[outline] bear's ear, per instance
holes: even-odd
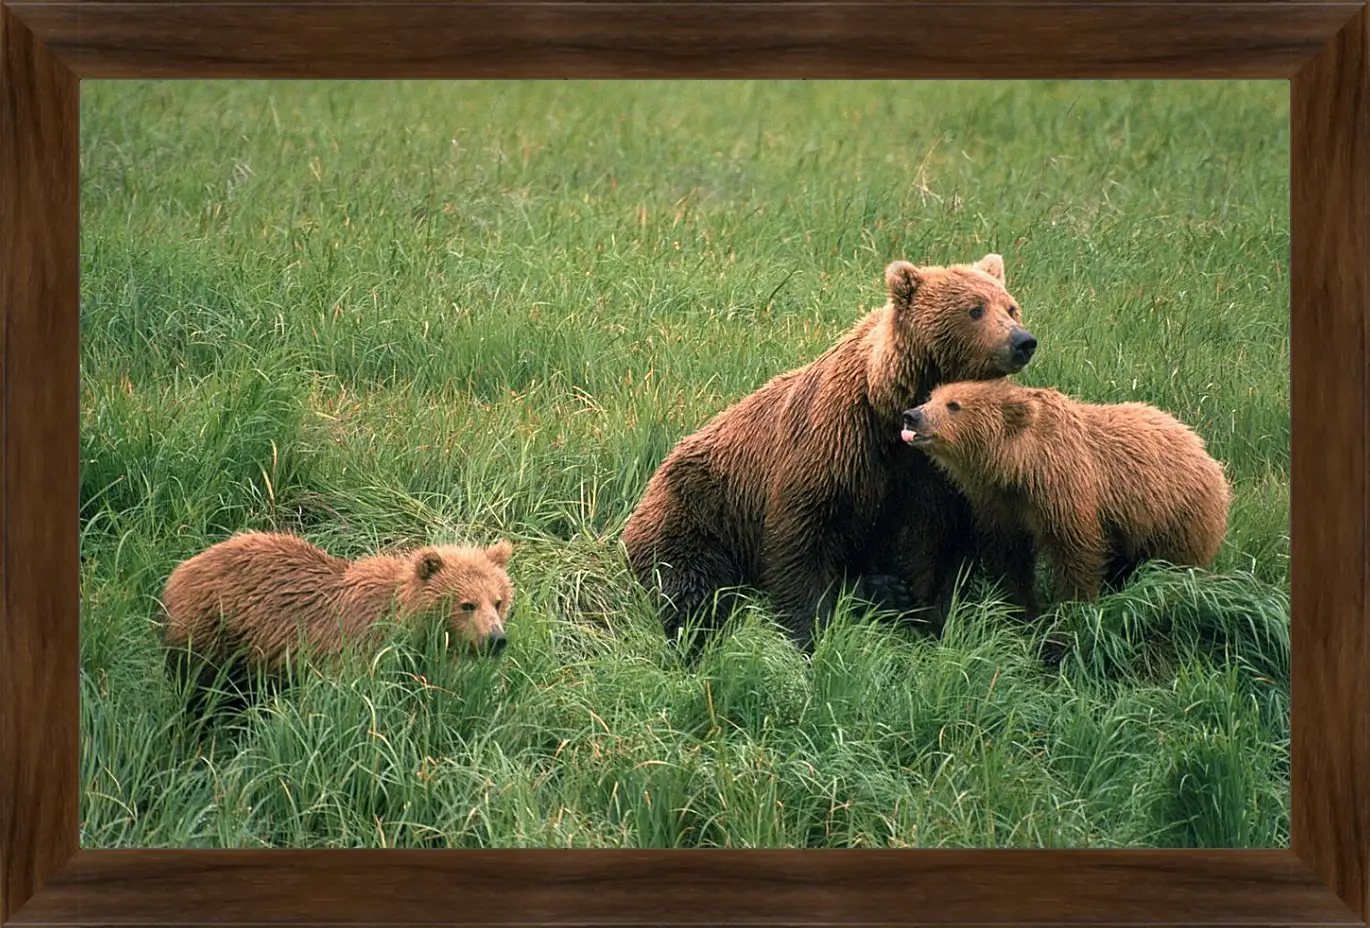
[[[417,552],[414,559],[415,567],[418,578],[422,581],[427,581],[442,568],[444,563],[440,554],[436,549],[429,547]]]
[[[902,306],[910,303],[923,281],[922,272],[910,262],[905,260],[895,260],[888,264],[885,270],[885,277],[890,297],[896,305]]]
[[[1009,434],[1016,434],[1030,427],[1034,418],[1032,405],[1028,399],[1023,397],[1014,397],[1005,401],[1003,408],[1005,421]]]
[[[988,253],[974,265],[980,270],[994,277],[1002,283],[1005,281],[1005,266],[1002,256],[996,253]]]
[[[486,548],[486,556],[494,563],[501,567],[506,566],[512,553],[512,545],[507,539],[503,539]]]

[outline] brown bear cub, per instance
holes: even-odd
[[[163,598],[165,613],[163,640],[174,667],[184,673],[187,650],[197,657],[203,671],[238,662],[273,673],[282,669],[291,651],[302,642],[314,653],[336,656],[346,644],[378,647],[382,622],[392,619],[419,632],[432,619],[440,620],[458,644],[497,654],[504,646],[513,590],[505,569],[513,548],[506,539],[485,548],[450,545],[425,547],[405,555],[378,555],[351,561],[331,555],[296,535],[249,531],[219,543],[178,565],[167,580]]]
[[[1033,587],[1035,557],[1040,551],[1054,565],[1058,599],[1094,600],[1105,586],[1118,588],[1143,561],[1157,559],[1181,566],[1211,567],[1226,533],[1230,491],[1222,466],[1207,453],[1203,439],[1177,419],[1149,405],[1133,402],[1109,405],[1082,403],[1052,389],[1032,388],[1001,381],[949,383],[934,390],[926,403],[905,412],[901,438],[927,454],[969,498],[978,523],[1000,539],[997,551],[982,552],[1005,581],[1010,599],[1032,616],[1038,609]]]
[[[1037,342],[1022,322],[1018,304],[1005,288],[1003,258],[993,253],[972,264],[927,268],[896,260],[884,270],[889,299],[811,363],[777,376],[676,444],[649,482],[622,535],[632,569],[642,583],[665,594],[664,624],[670,638],[691,615],[704,619],[716,600],[715,625],[736,603],[726,591],[749,585],[767,593],[799,646],[810,649],[815,620],[830,617],[839,584],[852,581],[857,594],[897,610],[944,600],[964,547],[970,517],[966,501],[924,457],[905,447],[897,438],[901,412],[943,380],[995,378],[1021,370],[1031,358]]]

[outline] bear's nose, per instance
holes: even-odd
[[[1036,338],[1026,330],[1018,330],[1011,336],[1010,343],[1015,354],[1025,359],[1031,358],[1038,344]]]
[[[486,648],[495,654],[501,653],[507,645],[507,636],[501,631],[496,631],[487,635],[486,640]]]
[[[914,408],[903,411],[903,421],[906,428],[917,430],[923,422],[923,412],[921,408]]]

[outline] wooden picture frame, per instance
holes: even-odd
[[[1370,17],[1363,2],[1019,0],[622,0],[602,3],[525,0],[142,2],[18,0],[0,3],[0,599],[0,920],[3,925],[454,924],[971,924],[1360,925],[1370,907],[1370,616],[1367,608],[1370,409]],[[78,221],[79,81],[83,78],[683,77],[1287,78],[1291,81],[1292,257],[1292,849],[1236,851],[127,851],[78,849]]]

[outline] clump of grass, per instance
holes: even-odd
[[[1128,677],[1151,680],[1172,679],[1185,656],[1200,654],[1216,664],[1234,663],[1243,668],[1248,679],[1270,685],[1290,679],[1289,596],[1287,589],[1267,585],[1245,573],[1215,574],[1192,568],[1177,569],[1153,560],[1142,567],[1123,591],[1102,597],[1096,604],[1068,603],[1057,608],[1054,632],[1067,631],[1073,643],[1068,672],[1096,683]]]
[[[1246,695],[1235,666],[1216,672],[1192,665],[1181,667],[1172,689],[1171,721],[1141,779],[1139,800],[1154,831],[1137,837],[1148,843],[1174,847],[1254,846],[1274,835],[1288,835],[1287,763],[1288,739],[1272,740],[1256,699]]]

